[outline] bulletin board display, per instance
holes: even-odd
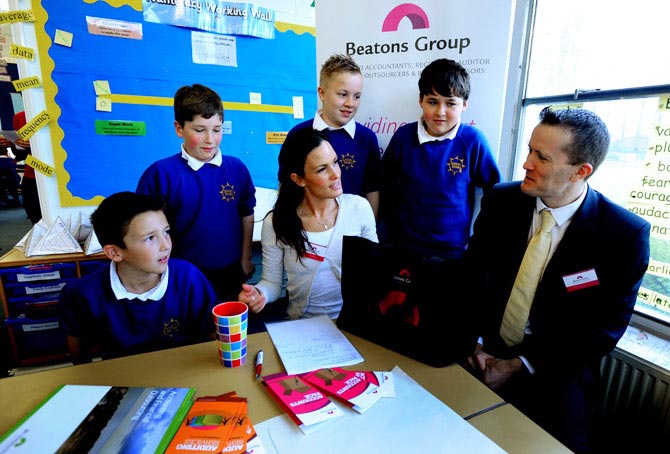
[[[141,174],[152,162],[179,152],[181,143],[174,130],[173,97],[178,87],[199,83],[216,90],[224,102],[224,134],[221,146],[222,153],[240,158],[250,170],[255,186],[273,189],[277,187],[277,161],[282,135],[299,122],[313,115],[317,105],[315,81],[315,28],[276,22],[272,39],[240,35],[218,35],[184,27],[144,21],[140,0],[81,0],[64,2],[60,0],[32,0],[47,110],[52,119],[49,123],[61,207],[96,205],[105,197],[115,192],[134,189]],[[134,30],[141,26],[141,36],[130,37],[95,34],[90,32],[91,17],[123,22]],[[195,41],[224,40],[228,48],[219,60],[236,60],[236,66],[202,63],[203,45],[199,44],[197,56],[194,51]],[[68,37],[64,45],[60,38]]]

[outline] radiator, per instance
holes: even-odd
[[[610,355],[604,358],[601,364],[601,371],[604,387],[604,393],[600,410],[601,420],[604,425],[604,432],[615,446],[625,438],[634,437],[638,441],[643,440],[670,443],[670,375],[668,371],[646,362],[622,350],[616,349]]]

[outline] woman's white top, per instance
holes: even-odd
[[[365,198],[351,194],[343,194],[336,199],[339,207],[337,218],[334,227],[324,232],[307,232],[309,242],[306,255],[299,261],[295,250],[287,245],[277,241],[272,222],[272,211],[263,221],[261,237],[263,258],[262,267],[262,278],[255,286],[265,294],[268,303],[275,301],[281,296],[284,273],[286,273],[286,287],[289,299],[288,314],[290,318],[326,314],[333,318],[337,317],[342,306],[341,283],[341,269],[343,236],[358,236],[377,242],[376,224],[370,204]]]

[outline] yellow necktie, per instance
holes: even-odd
[[[542,223],[540,230],[532,237],[528,245],[517,275],[504,313],[500,331],[500,335],[508,346],[512,346],[522,342],[529,313],[539,281],[545,266],[552,243],[551,230],[556,223],[550,211],[545,209],[541,211]]]

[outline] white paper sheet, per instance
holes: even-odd
[[[328,316],[315,317],[276,323],[267,324],[267,330],[288,374],[299,374],[319,369],[357,364],[363,362],[363,358],[355,348]]]
[[[320,430],[305,436],[285,414],[254,425],[268,453],[290,454],[311,453],[385,452],[390,453],[402,452],[459,453],[470,453],[485,454],[506,452],[422,387],[397,366],[392,370],[395,384],[396,398],[383,398],[364,414],[359,414],[350,409],[345,409],[345,415]]]

